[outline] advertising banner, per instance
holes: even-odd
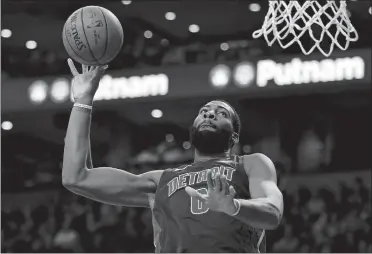
[[[288,55],[275,56],[261,59],[255,58],[238,62],[230,62],[214,64],[201,64],[170,66],[164,66],[156,68],[148,68],[108,71],[103,77],[95,97],[96,103],[108,104],[114,101],[122,103],[131,103],[146,100],[176,100],[182,98],[188,98],[218,96],[254,97],[261,96],[279,96],[295,94],[324,93],[330,93],[348,90],[370,90],[371,80],[371,48],[361,50],[351,50],[343,52],[334,52],[332,56],[327,58],[319,54],[292,56]],[[31,78],[19,79],[2,79],[2,112],[11,112],[44,109],[68,108],[71,104],[71,93],[70,89],[71,75]]]

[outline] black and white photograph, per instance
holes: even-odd
[[[84,0],[1,0],[1,253],[372,253],[371,95],[372,75],[372,0]]]

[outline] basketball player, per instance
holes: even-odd
[[[150,207],[153,213],[154,241],[156,252],[178,253],[183,252],[265,252],[265,229],[275,229],[280,222],[283,211],[282,195],[276,184],[276,171],[270,159],[261,154],[246,155],[241,157],[231,155],[230,151],[233,145],[239,141],[240,123],[239,116],[229,104],[223,101],[212,101],[203,106],[197,114],[191,130],[191,142],[195,149],[194,163],[177,168],[152,171],[139,175],[135,175],[125,171],[108,167],[92,168],[90,161],[90,143],[89,138],[93,97],[98,87],[99,81],[107,67],[82,67],[82,74],[78,73],[71,59],[67,61],[73,75],[72,90],[75,101],[70,117],[65,142],[62,177],[64,186],[72,192],[100,202],[116,205]]]

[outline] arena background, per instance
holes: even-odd
[[[61,165],[67,122],[72,105],[69,86],[71,79],[61,38],[62,27],[67,18],[74,10],[87,5],[99,5],[112,11],[121,21],[125,34],[124,45],[120,54],[112,63],[101,83],[94,107],[91,137],[94,166],[110,166],[125,169],[136,174],[155,169],[163,169],[192,161],[192,152],[188,138],[188,130],[199,107],[211,99],[219,98],[229,101],[241,115],[243,125],[240,142],[234,149],[236,154],[264,153],[274,161],[279,177],[279,185],[284,195],[285,209],[283,220],[279,228],[268,233],[268,251],[273,252],[371,252],[371,166],[370,162],[371,114],[371,3],[367,1],[348,1],[349,15],[361,38],[346,51],[335,50],[329,60],[317,52],[305,57],[295,45],[284,51],[276,46],[268,47],[264,40],[253,40],[251,34],[262,25],[268,6],[266,1],[236,1],[89,1],[2,1],[1,102],[2,113],[1,148],[1,252],[153,252],[151,214],[149,209],[117,207],[97,203],[70,193],[61,185]]]

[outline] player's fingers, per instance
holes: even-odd
[[[105,71],[108,67],[108,65],[103,65],[105,66],[96,66],[98,67],[94,70],[96,74],[96,75],[102,77],[104,75]]]
[[[102,73],[106,72],[105,71],[108,67],[108,65],[102,65],[104,66],[99,66],[97,69],[98,72]]]
[[[87,65],[82,64],[82,73],[85,73],[89,71],[89,66]]]
[[[212,177],[212,172],[209,168],[207,171],[207,179],[208,191],[210,191],[214,189],[214,187]]]
[[[74,77],[78,75],[79,75],[79,73],[76,68],[73,62],[69,57],[67,61],[71,72]]]
[[[188,195],[192,197],[194,197],[202,201],[205,201],[206,199],[206,197],[198,192],[193,188],[189,187],[186,187],[185,190]]]
[[[221,188],[222,186],[220,173],[217,173],[214,180],[215,180],[215,190],[219,192],[221,191]]]
[[[228,195],[229,193],[229,186],[225,175],[222,175],[220,179],[221,179],[221,185],[222,183],[221,191],[223,194]]]
[[[236,193],[236,192],[233,186],[230,186],[229,189],[230,194],[228,194],[232,197],[235,197]]]

